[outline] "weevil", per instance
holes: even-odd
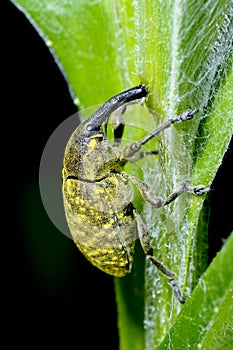
[[[124,109],[126,105],[146,97],[149,90],[142,84],[120,93],[111,98],[87,119],[78,126],[69,139],[65,151],[62,175],[63,183],[63,199],[66,218],[70,232],[75,243],[84,256],[95,266],[101,270],[113,276],[124,276],[131,271],[133,259],[135,241],[138,237],[145,253],[151,261],[169,280],[174,292],[180,303],[185,302],[172,272],[155,258],[146,226],[137,210],[132,203],[133,195],[130,183],[137,187],[143,198],[156,208],[168,205],[184,192],[188,192],[200,195],[210,190],[202,185],[193,187],[183,184],[169,196],[165,199],[154,196],[152,189],[146,184],[137,178],[125,172],[124,167],[126,163],[145,156],[141,147],[171,125],[190,120],[198,110],[188,110],[176,117],[167,120],[140,140],[121,146],[121,141],[124,130],[123,118],[118,118],[113,127],[114,142],[110,142],[107,137],[107,127],[112,113]]]

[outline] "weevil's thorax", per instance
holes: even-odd
[[[64,166],[64,172],[66,177],[71,176],[90,181],[97,181],[108,176],[109,172],[119,172],[123,169],[120,163],[120,150],[110,141],[104,139],[104,134],[102,130],[96,131],[89,135],[85,132],[81,133],[80,130],[84,126],[81,124],[72,135],[68,143],[65,151]]]

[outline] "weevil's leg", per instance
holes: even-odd
[[[136,153],[135,154],[135,155],[128,160],[128,162],[133,163],[133,162],[137,162],[138,160],[143,158],[149,155],[157,155],[159,154],[159,150],[156,150],[152,151],[140,151]]]
[[[134,142],[125,146],[123,149],[121,159],[124,160],[128,160],[128,161],[141,149],[142,145],[143,145],[156,136],[164,130],[169,127],[173,124],[177,124],[191,119],[193,118],[194,114],[198,112],[198,108],[193,110],[187,110],[183,113],[175,118],[171,118],[166,121],[157,128],[153,130],[141,140],[137,142]]]
[[[187,192],[198,195],[201,195],[210,191],[210,188],[206,188],[204,185],[200,185],[192,187],[193,186],[187,186],[185,183],[181,184],[179,188],[167,197],[163,202],[163,206],[170,204],[173,201],[181,194],[184,192]]]
[[[111,119],[111,125],[113,130],[114,136],[114,142],[118,144],[120,144],[124,132],[125,122],[123,115],[124,114],[126,110],[128,105],[136,104],[141,103],[140,100],[131,100],[133,101],[128,102],[124,105],[119,108],[113,112]],[[145,99],[143,98],[141,100],[142,101]]]
[[[140,215],[138,214],[136,210],[133,211],[133,212],[135,220],[136,220],[137,229],[140,241],[143,249],[145,253],[149,258],[151,261],[158,269],[160,271],[166,276],[170,279],[170,283],[176,296],[180,303],[185,303],[184,299],[181,296],[181,292],[174,278],[174,273],[171,271],[155,258],[153,254],[153,248],[151,247],[149,235],[146,227],[142,220]]]
[[[106,122],[104,125],[104,135],[103,139],[106,144],[107,141],[107,129],[108,125]]]
[[[123,135],[125,123],[124,120],[123,115],[126,110],[126,106],[122,106],[112,114],[111,123],[114,135],[114,142],[118,144],[120,144]]]
[[[205,188],[203,185],[199,185],[194,187],[188,186],[185,184],[181,184],[179,188],[171,194],[164,200],[162,198],[154,196],[152,189],[147,185],[146,184],[135,177],[124,172],[120,174],[126,179],[133,183],[138,189],[145,200],[146,200],[153,206],[157,208],[159,208],[168,204],[172,202],[173,201],[184,192],[188,192],[193,194],[200,195],[210,191],[210,189],[209,188]]]
[[[149,151],[140,151],[138,152],[139,156],[138,159],[141,159],[149,155],[157,155],[159,154],[159,150],[153,150]]]

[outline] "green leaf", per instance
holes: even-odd
[[[75,0],[21,0],[12,2],[23,11],[44,39],[58,64],[67,78],[73,98],[79,99],[79,105],[85,107],[101,103],[116,93],[142,82],[148,85],[150,93],[146,106],[154,110],[150,117],[145,113],[143,119],[137,112],[130,120],[135,129],[126,128],[126,139],[137,139],[141,137],[141,133],[156,127],[156,123],[181,113],[188,108],[199,108],[200,112],[193,120],[169,129],[160,136],[160,162],[148,158],[136,171],[153,189],[156,194],[164,198],[183,182],[194,185],[203,184],[210,187],[232,136],[233,126],[232,108],[233,88],[233,75],[232,68],[233,6],[230,0],[161,1],[157,0],[110,0],[95,1]],[[162,344],[172,345],[166,341],[183,313],[177,318],[182,308],[174,297],[166,279],[146,260],[144,277],[144,256],[137,246],[134,268],[130,276],[115,281],[118,307],[120,340],[121,350],[134,349],[156,349]],[[187,305],[193,300],[192,291],[207,266],[207,210],[203,207],[204,197],[183,194],[172,204],[157,211],[146,202],[141,213],[150,233],[156,257],[174,272],[185,296],[188,300]],[[224,302],[219,308],[220,312],[209,311],[210,329],[221,324],[223,309],[229,305],[229,290],[223,286]],[[195,327],[196,344],[206,344],[210,333],[204,334],[198,326],[199,317],[196,312],[195,321],[190,327]],[[184,334],[191,332],[183,322],[183,328],[176,327],[176,338],[182,339]],[[222,344],[225,335],[222,329],[219,333],[218,343]],[[211,298],[207,292],[203,290],[202,298]],[[140,199],[135,202],[139,208]]]
[[[143,253],[140,248],[138,243],[136,246],[136,251],[137,259],[135,259],[133,268],[131,273],[127,276],[122,279],[115,278],[116,299],[118,307],[118,325],[120,333],[120,349],[129,349],[140,350],[144,349],[144,334],[143,323],[144,291],[143,287],[144,281],[144,276],[143,272],[144,268],[144,257]]]
[[[135,85],[139,80],[134,73],[133,63],[135,38],[134,23],[130,19],[133,13],[133,4],[127,0],[119,2],[104,0],[100,1],[70,0],[63,1],[57,0],[21,0],[17,1],[13,0],[12,2],[21,9],[36,28],[46,43],[65,76],[67,77],[71,92],[74,98],[77,98],[81,107],[87,107],[102,103],[111,96],[128,87]]]
[[[210,187],[232,135],[233,121],[231,103],[233,96],[232,59],[233,13],[232,5],[227,1],[188,1],[162,2],[152,1],[138,2],[137,15],[138,40],[141,50],[137,62],[139,72],[147,77],[152,87],[153,95],[148,103],[165,118],[182,112],[189,107],[199,107],[200,113],[193,121],[169,130],[161,137],[163,145],[161,152],[161,169],[158,176],[151,167],[144,175],[146,182],[151,184],[157,193],[163,197],[170,194],[182,181],[194,185],[203,184]],[[204,198],[199,196],[182,195],[175,203],[157,212],[146,203],[144,207],[143,216],[152,237],[152,242],[157,258],[173,270],[186,298],[190,298],[193,289],[207,265],[207,217],[202,211]],[[166,280],[147,261],[145,279],[145,348],[149,350],[157,348],[174,322],[181,309],[176,300],[171,300],[172,296]]]
[[[217,255],[200,280],[193,292],[192,297],[186,304],[173,326],[168,333],[162,343],[158,348],[159,350],[168,349],[176,349],[176,350],[189,348],[192,349],[216,349],[231,349],[233,344],[233,266],[232,262],[233,250],[233,232],[221,250]]]

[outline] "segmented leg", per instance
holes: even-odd
[[[150,240],[148,232],[146,227],[142,220],[140,215],[138,214],[136,210],[134,210],[133,213],[136,221],[138,233],[142,248],[151,261],[158,269],[160,271],[166,276],[170,279],[170,283],[177,298],[180,303],[185,303],[184,299],[181,296],[181,291],[174,278],[174,273],[171,271],[155,258],[153,254],[153,249],[150,244]]]
[[[199,195],[208,192],[210,188],[206,188],[202,185],[197,186],[193,187],[183,184],[175,191],[164,200],[162,198],[154,196],[151,188],[147,185],[138,179],[133,176],[123,172],[122,173],[123,178],[128,180],[132,182],[139,190],[143,197],[152,205],[157,208],[167,205],[176,199],[180,195],[184,192],[188,192]],[[161,263],[153,256],[153,249],[150,244],[149,233],[148,235],[147,229],[141,218],[139,214],[134,209],[134,216],[136,221],[139,238],[142,246],[145,253],[150,259],[153,264],[165,275],[170,279],[170,283],[176,296],[180,303],[184,303],[185,302],[181,295],[180,289],[176,282],[174,278],[174,274]]]
[[[152,189],[146,184],[140,180],[133,176],[124,172],[120,173],[124,178],[128,180],[136,186],[145,200],[147,201],[153,206],[157,208],[170,204],[173,201],[184,192],[188,192],[193,194],[200,195],[206,193],[210,191],[210,189],[202,185],[194,186],[195,187],[188,186],[185,184],[181,184],[181,186],[164,200],[160,197],[156,197],[153,193]]]
[[[125,122],[124,121],[123,115],[126,110],[126,106],[124,106],[120,108],[113,113],[111,121],[111,125],[113,130],[114,136],[114,142],[118,144],[120,144],[124,131]]]
[[[137,142],[133,142],[129,144],[125,145],[125,146],[122,151],[122,154],[121,159],[126,161],[130,161],[138,151],[140,151],[141,147],[164,130],[169,127],[173,124],[176,124],[192,119],[194,115],[198,112],[198,108],[193,110],[188,110],[183,113],[175,118],[171,118],[166,121],[154,130],[153,130],[147,135],[144,138]]]

